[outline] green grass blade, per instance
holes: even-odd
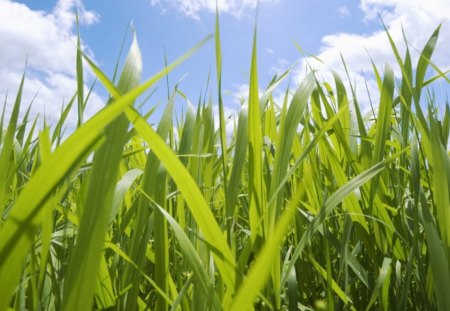
[[[273,173],[271,181],[270,197],[274,197],[278,189],[283,182],[292,154],[292,148],[297,131],[298,126],[302,118],[312,92],[316,86],[316,81],[313,73],[310,73],[302,82],[295,93],[287,112],[286,119],[281,119],[280,124],[280,130],[276,144],[277,148],[277,151],[275,155]],[[282,205],[283,195],[283,191],[278,191],[275,207],[271,205],[270,209],[269,224],[270,224],[269,233],[273,232],[273,228],[277,217],[280,211]]]
[[[450,285],[449,259],[448,254],[445,250],[439,235],[435,221],[429,210],[429,209],[425,195],[422,191],[421,196],[421,201],[420,218],[425,230],[430,261],[430,265],[432,276],[433,287],[436,300],[437,308],[439,310],[448,310],[450,307],[450,297],[448,294],[448,289]]]
[[[15,161],[12,161],[13,151],[14,138],[16,130],[19,115],[22,96],[23,87],[25,79],[25,72],[22,77],[14,105],[9,122],[7,130],[3,139],[3,142],[0,154],[0,176],[2,176],[0,179],[0,215],[3,219],[3,213],[5,206],[7,193],[10,186],[10,183],[14,169]]]
[[[78,105],[77,109],[78,115],[78,119],[77,126],[79,127],[83,123],[84,105],[84,89],[83,66],[83,62],[81,48],[81,42],[79,30],[78,15],[76,13],[77,36],[77,42],[76,65],[76,69],[77,91],[77,101]]]
[[[165,68],[156,73],[156,74],[140,85],[132,90],[127,94],[129,98],[134,98],[142,94],[146,90],[155,84],[156,82],[165,77],[165,75],[169,73],[178,66],[185,61],[197,51],[213,37],[210,34],[198,43],[192,48]],[[94,73],[110,94],[115,98],[121,97],[121,93],[102,71],[98,68],[95,64],[87,55],[83,54],[84,58],[88,63]]]
[[[48,162],[40,167],[17,199],[8,218],[1,230],[2,239],[0,243],[0,257],[4,259],[0,263],[0,279],[5,280],[4,285],[5,298],[0,300],[0,310],[4,310],[19,276],[22,263],[29,249],[32,238],[37,229],[36,225],[40,223],[42,208],[53,192],[64,179],[69,177],[71,173],[84,158],[93,150],[103,137],[105,127],[120,115],[126,106],[131,105],[135,99],[147,89],[144,84],[129,92],[101,111],[75,131],[49,158]],[[156,78],[150,80],[156,82]]]
[[[431,120],[431,148],[433,171],[433,194],[436,212],[436,217],[443,244],[447,249],[448,256],[450,253],[450,159],[442,143],[441,138],[436,120]],[[429,116],[430,119],[434,117]]]
[[[289,303],[289,311],[296,311],[298,310],[298,306],[297,306],[299,298],[297,292],[298,292],[297,285],[298,281],[297,279],[297,275],[295,269],[292,269],[290,273],[287,283],[288,283],[288,289],[287,291]]]
[[[76,245],[68,269],[68,274],[64,286],[63,310],[86,310],[91,307],[101,261],[105,236],[111,213],[115,187],[118,176],[119,163],[121,159],[124,145],[126,142],[129,122],[122,114],[105,129],[106,140],[95,155],[92,170],[89,189],[84,204],[80,220],[79,232]],[[138,85],[142,70],[142,58],[135,35],[118,84],[119,90],[124,93]]]
[[[378,174],[391,162],[404,152],[405,150],[402,151],[362,172],[362,173],[358,175],[342,186],[326,200],[323,207],[318,214],[314,217],[309,226],[308,229],[302,237],[295,249],[288,267],[284,271],[281,284],[285,284],[291,269],[293,269],[296,262],[307,243],[317,231],[326,217],[332,212],[334,208],[356,189],[368,182]]]
[[[269,200],[269,204],[272,204],[277,197],[277,195],[282,189],[286,184],[291,176],[295,173],[297,169],[300,165],[306,158],[309,154],[317,145],[318,141],[320,141],[331,127],[332,127],[334,123],[338,121],[340,114],[345,110],[340,110],[332,117],[328,121],[320,130],[308,144],[303,148],[302,153],[298,157],[295,162],[289,170],[283,177],[283,178],[279,184],[278,188],[274,191]]]
[[[114,194],[109,222],[110,223],[113,221],[122,205],[125,196],[134,182],[143,174],[143,171],[139,169],[133,169],[128,171],[122,176],[121,180],[117,183]]]
[[[381,90],[376,127],[375,139],[372,156],[372,165],[381,161],[385,158],[385,154],[386,152],[385,147],[391,131],[391,120],[393,99],[394,87],[394,74],[390,66],[386,64],[385,73]],[[377,176],[371,181],[370,188],[370,199],[369,203],[370,209],[370,213],[372,213],[372,208],[378,186],[380,186],[379,177]],[[374,229],[376,231],[376,237],[381,235],[377,226],[375,224]]]
[[[440,30],[442,24],[440,24],[433,33],[430,37],[420,55],[416,70],[415,100],[417,104],[419,103],[421,90],[422,90],[426,72],[430,63],[431,57],[435,49]]]
[[[370,310],[376,301],[376,299],[380,296],[380,292],[382,297],[381,301],[381,305],[383,310],[390,310],[388,302],[385,293],[384,288],[389,288],[391,269],[390,264],[391,266],[392,259],[388,258],[383,258],[383,262],[378,278],[376,282],[375,288],[370,300],[365,310]]]
[[[172,216],[168,212],[158,205],[155,205],[164,216],[168,222],[175,236],[178,241],[183,256],[188,262],[193,271],[193,276],[198,282],[202,290],[204,295],[207,297],[206,300],[213,305],[215,310],[220,309],[220,303],[216,294],[215,295],[214,286],[211,282],[211,280],[207,272],[204,268],[203,264],[195,248],[184,231]]]
[[[384,149],[390,130],[392,105],[394,88],[394,74],[392,70],[388,64],[385,68],[385,73],[381,91],[380,100],[379,111],[377,119],[377,125],[374,146],[372,162],[374,164],[380,162],[384,157],[385,149]]]
[[[139,86],[135,88],[123,96],[125,98],[133,96],[136,94],[136,96],[141,94],[159,80],[188,58],[204,45],[208,41],[211,39],[211,36],[207,36],[191,49],[165,68],[157,73],[152,77]],[[114,86],[114,85],[106,76],[102,71],[98,69],[96,65],[85,55],[83,55],[100,81],[106,88],[111,94],[115,98],[121,98],[121,91]],[[136,299],[131,299],[130,303],[136,303]],[[127,278],[127,274],[126,272],[124,278]],[[132,306],[129,307],[133,308]]]
[[[225,205],[226,206],[225,213],[225,217],[230,214],[233,207],[227,202],[231,199],[228,194],[228,171],[227,148],[227,139],[226,126],[224,112],[224,105],[222,97],[222,54],[221,49],[220,28],[218,8],[216,3],[216,12],[215,35],[216,64],[218,87],[219,120],[219,126],[220,138],[221,150],[220,157],[222,161],[222,177]],[[230,224],[228,221],[227,232],[229,233],[228,240],[231,241],[231,229]]]
[[[264,224],[266,224],[268,219],[263,219],[268,216],[265,212],[266,208],[265,186],[263,180],[263,174],[262,141],[261,114],[259,100],[259,91],[257,67],[257,31],[255,26],[251,62],[248,107],[248,135],[249,159],[248,166],[249,176],[249,217],[252,243],[255,243],[258,238],[262,238],[266,233],[264,231]]]
[[[140,136],[145,139],[177,185],[205,238],[205,241],[214,246],[217,251],[213,252],[215,262],[229,290],[233,291],[235,279],[234,271],[235,265],[234,259],[218,224],[210,210],[195,182],[184,166],[171,150],[166,146],[164,142],[138,113],[133,109],[127,109],[127,116]]]
[[[289,228],[295,213],[298,202],[304,192],[303,183],[299,183],[298,189],[295,192],[294,196],[288,204],[286,209],[280,217],[273,234],[265,243],[257,257],[246,278],[236,293],[236,295],[232,302],[231,306],[227,309],[232,311],[236,310],[247,310],[251,309],[255,299],[259,292],[263,287],[271,271],[268,267],[272,266],[272,262],[278,254],[277,250],[285,237],[286,233]]]
[[[64,107],[60,108],[62,109],[59,120],[58,121],[54,129],[52,137],[52,142],[56,142],[56,145],[60,145],[62,139],[64,127],[64,123],[65,124],[70,111],[76,98],[77,94],[74,94],[65,108]]]
[[[236,212],[239,191],[242,184],[242,175],[244,166],[246,162],[245,160],[247,151],[248,141],[247,131],[248,123],[248,111],[246,107],[242,107],[239,114],[238,124],[236,132],[236,140],[234,150],[234,154],[232,168],[229,181],[229,198],[228,203],[230,208],[228,212],[227,218],[231,218]]]
[[[356,310],[353,306],[352,300],[351,300],[339,286],[334,279],[331,279],[331,288],[342,301],[348,309],[352,310]],[[320,265],[313,257],[309,256],[308,257],[309,261],[310,261],[316,270],[318,270],[322,277],[323,277],[326,281],[329,276],[328,272],[322,267]],[[328,301],[327,305],[329,308],[331,306],[329,302]]]

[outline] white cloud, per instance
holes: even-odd
[[[371,111],[370,103],[374,106],[375,111],[379,100],[378,88],[373,76],[371,58],[382,73],[384,66],[387,62],[394,67],[394,73],[399,77],[401,73],[393,53],[382,25],[378,20],[378,15],[382,18],[398,48],[402,57],[404,56],[405,48],[402,31],[403,26],[412,55],[413,65],[417,64],[419,54],[432,33],[441,22],[443,23],[436,49],[433,55],[433,61],[442,71],[450,70],[450,60],[446,43],[450,41],[450,0],[431,0],[425,3],[419,0],[360,0],[360,8],[364,14],[364,20],[379,23],[379,29],[371,33],[364,34],[348,33],[335,33],[323,37],[321,47],[317,57],[308,57],[300,60],[298,68],[295,72],[293,81],[300,82],[308,71],[306,67],[311,66],[318,71],[318,77],[324,81],[333,82],[333,77],[330,70],[336,71],[347,86],[348,95],[351,99],[349,83],[355,87],[356,96],[363,111],[367,113]],[[237,105],[246,101],[248,97],[248,84],[233,85],[230,105]],[[288,67],[288,63],[283,59],[279,59],[276,65],[270,68],[270,75],[282,72]],[[273,94],[275,102],[281,105],[284,97],[284,89],[277,88]],[[341,54],[342,54],[348,68],[351,81],[347,82],[346,74],[342,63]],[[344,9],[340,8],[343,14],[347,14]],[[295,85],[290,89],[294,91]]]
[[[75,59],[76,55],[75,10],[77,9],[80,23],[88,25],[98,21],[99,17],[96,13],[85,9],[80,0],[59,0],[52,12],[35,11],[23,4],[6,0],[0,0],[0,37],[2,41],[0,48],[0,97],[2,101],[8,92],[8,98],[7,113],[11,108],[27,60],[26,76],[22,104],[22,109],[26,108],[37,93],[32,108],[33,114],[46,115],[47,119],[54,123],[58,119],[62,104],[67,104],[76,89]],[[94,93],[91,101],[88,105],[86,113],[92,115],[101,105],[101,98]],[[75,115],[70,114],[68,125],[74,126],[75,122]],[[84,47],[85,51],[92,55],[88,48]]]
[[[176,8],[178,11],[187,16],[195,19],[199,19],[199,12],[205,12],[214,13],[216,10],[216,0],[150,0],[150,5],[155,6],[170,6]],[[220,12],[224,13],[228,13],[235,16],[241,16],[245,10],[255,8],[257,5],[258,0],[217,0],[218,8]],[[281,0],[260,0],[259,3],[276,3]]]
[[[337,10],[339,17],[344,18],[348,17],[350,16],[350,12],[348,8],[346,6],[342,6],[337,9]]]
[[[402,26],[405,32],[412,55],[414,66],[417,62],[419,54],[428,39],[439,23],[444,22],[433,58],[433,62],[443,70],[450,69],[450,60],[446,43],[450,41],[450,0],[431,0],[427,1],[415,0],[360,0],[360,7],[364,14],[367,21],[377,20],[380,15],[398,48],[402,57],[404,56],[405,46],[402,33]],[[333,70],[339,73],[342,79],[346,80],[345,73],[341,58],[341,52],[346,62],[347,66],[351,71],[350,75],[357,88],[357,95],[362,99],[367,97],[364,75],[369,78],[367,81],[369,90],[376,90],[376,85],[371,76],[372,71],[371,58],[381,71],[386,62],[394,66],[394,72],[400,76],[400,70],[395,66],[396,62],[386,34],[382,28],[380,23],[380,29],[370,34],[339,33],[328,35],[322,38],[322,46],[317,56],[323,63],[311,57],[301,61],[301,68],[298,72],[299,79],[303,75],[308,62],[313,68],[323,71]],[[363,104],[368,108],[368,99]],[[372,98],[375,104],[378,98]],[[372,91],[372,95],[377,93]]]
[[[240,108],[241,107],[237,106],[224,105],[225,130],[228,138],[229,139],[231,138],[234,132],[235,127],[237,126]],[[220,122],[219,109],[218,105],[214,105],[213,108],[213,113],[215,130],[218,130],[220,126]]]
[[[228,107],[229,106],[233,105],[237,107],[241,105],[246,103],[248,101],[249,93],[249,85],[245,83],[246,84],[235,84],[232,86],[232,90],[230,90],[224,91],[225,94],[230,95],[231,100],[228,104]],[[263,91],[262,89],[258,89],[259,96],[263,95]]]
[[[75,23],[75,18],[74,11],[75,7],[78,12],[79,19],[81,23],[89,25],[94,23],[98,21],[99,17],[95,12],[86,10],[82,4],[80,0],[59,0],[56,5],[53,11],[53,15],[55,16],[58,24],[63,27],[66,31],[70,31]]]
[[[287,60],[283,58],[278,58],[276,62],[276,65],[272,66],[269,72],[272,75],[278,74],[279,75],[285,72],[291,65],[288,60]]]

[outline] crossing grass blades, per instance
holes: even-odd
[[[218,93],[209,100],[201,98],[197,107],[193,107],[178,87],[173,88],[157,126],[153,127],[146,121],[149,114],[140,114],[134,104],[136,99],[211,39],[207,38],[151,78],[141,82],[142,60],[136,37],[132,44],[119,78],[110,79],[80,51],[79,39],[76,64],[78,88],[55,125],[42,125],[27,112],[21,116],[22,93],[26,79],[24,75],[14,104],[9,115],[2,114],[0,129],[0,310],[283,310],[450,310],[450,161],[447,147],[450,130],[450,105],[428,91],[436,80],[449,83],[448,72],[443,72],[433,64],[432,57],[440,27],[433,33],[420,54],[417,64],[413,64],[409,47],[402,56],[386,30],[397,63],[382,67],[372,66],[380,99],[373,112],[365,114],[352,87],[346,88],[343,81],[350,79],[334,73],[331,81],[320,81],[314,71],[305,76],[298,87],[287,89],[283,100],[277,101],[273,93],[290,74],[290,70],[274,78],[263,92],[259,94],[256,29],[251,57],[249,95],[237,116],[233,133],[227,133],[221,87],[222,61],[218,16],[214,33]],[[83,66],[88,66],[111,95],[104,108],[88,120],[83,120],[84,110],[89,103],[89,94],[84,94]],[[65,131],[69,109],[78,111],[78,125],[67,135]],[[174,106],[181,101],[187,102],[180,116]],[[214,105],[218,105],[218,123],[213,115]],[[401,77],[395,77],[391,65],[399,69]]]

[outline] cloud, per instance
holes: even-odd
[[[203,12],[214,13],[216,10],[216,0],[150,0],[150,6],[159,6],[163,8],[169,7],[176,8],[181,13],[187,16],[195,19],[199,19],[199,13]],[[234,16],[240,16],[248,9],[256,8],[258,0],[217,0],[219,11],[223,13],[228,13]],[[260,3],[277,3],[281,0],[260,0]]]
[[[291,65],[288,60],[287,60],[283,58],[278,58],[276,62],[276,65],[272,66],[269,72],[269,74],[274,75],[276,74],[279,75],[283,74]]]
[[[8,93],[8,99],[7,112],[11,110],[12,103],[27,61],[26,75],[22,104],[24,110],[36,95],[32,108],[33,115],[45,113],[48,121],[54,122],[58,119],[63,103],[67,103],[73,95],[76,89],[76,74],[75,70],[76,46],[75,20],[74,11],[78,11],[80,24],[89,25],[98,21],[99,17],[96,13],[85,9],[80,0],[59,0],[51,12],[38,11],[32,10],[25,5],[7,0],[0,0],[0,37],[2,41],[0,48],[0,96],[2,101]],[[94,93],[90,102],[87,107],[87,114],[92,115],[101,105],[101,98]],[[70,114],[68,126],[73,126],[75,122],[75,114]],[[92,56],[92,52],[84,45],[84,50]]]
[[[223,94],[230,95],[230,101],[226,103],[229,107],[233,108],[239,107],[242,105],[247,103],[249,95],[249,85],[246,83],[242,84],[233,84],[230,89],[231,90],[225,90]],[[258,90],[259,96],[262,96],[263,92],[263,91],[260,87]]]
[[[237,125],[239,116],[239,112],[241,108],[240,106],[234,106],[224,105],[224,114],[225,126],[225,130],[228,140],[230,140],[233,135],[235,128]],[[213,108],[213,114],[215,130],[217,131],[219,129],[220,125],[220,118],[218,105],[214,105]]]
[[[346,6],[342,6],[338,8],[337,11],[340,18],[345,18],[350,16],[350,12],[348,8]]]
[[[405,47],[402,32],[403,27],[412,54],[413,64],[417,63],[420,52],[432,33],[440,23],[444,22],[433,58],[433,62],[444,71],[450,68],[450,60],[446,43],[450,41],[450,0],[430,0],[425,2],[420,0],[360,0],[360,6],[366,22],[373,21],[377,22],[378,16],[382,18],[403,58]],[[341,58],[341,53],[350,71],[351,80],[357,85],[357,95],[362,99],[367,98],[366,81],[373,96],[376,92],[376,85],[372,77],[372,69],[371,58],[381,71],[386,62],[394,66],[396,61],[386,35],[380,22],[380,29],[368,34],[342,33],[331,34],[323,37],[320,51],[317,56],[322,62],[312,57],[305,58],[301,62],[300,68],[297,73],[299,79],[303,76],[308,64],[314,68],[320,70],[324,75],[332,69],[340,74],[341,78],[345,80],[345,73]],[[394,71],[397,76],[401,74],[400,70],[395,66]],[[362,103],[368,108],[368,99]],[[375,103],[378,99],[372,98]]]

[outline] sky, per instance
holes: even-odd
[[[346,79],[341,59],[342,54],[350,71],[350,76],[360,98],[368,99],[366,84],[376,104],[376,84],[372,76],[371,58],[381,71],[386,62],[395,65],[395,60],[380,19],[384,22],[400,50],[404,52],[403,29],[413,54],[413,63],[416,63],[420,51],[435,28],[443,23],[433,60],[443,71],[450,69],[450,0],[260,0],[258,15],[256,19],[257,0],[218,0],[220,14],[223,66],[223,85],[226,113],[231,116],[239,109],[240,101],[248,92],[248,85],[253,32],[256,20],[258,34],[258,67],[260,87],[264,89],[273,76],[293,66],[289,79],[294,86],[303,78],[307,64],[318,70],[318,75],[328,78],[332,69]],[[216,0],[110,0],[106,1],[92,0],[16,1],[0,0],[0,100],[7,102],[7,113],[11,108],[27,61],[23,110],[33,100],[32,115],[44,115],[51,123],[58,119],[62,105],[67,103],[74,94],[76,86],[75,58],[77,29],[74,12],[78,11],[83,49],[107,75],[112,76],[124,38],[128,49],[132,35],[126,31],[130,22],[134,25],[144,62],[143,79],[147,79],[164,67],[165,54],[170,63],[206,36],[214,32]],[[214,41],[210,42],[168,76],[169,88],[179,83],[179,87],[194,104],[205,94],[209,74],[211,74],[211,84],[215,85],[215,58]],[[87,118],[104,106],[108,94],[97,84],[86,109]],[[167,99],[167,85],[165,80],[157,85],[157,89],[146,105],[146,110]],[[437,85],[437,96],[445,101],[448,86],[443,83]],[[85,76],[86,90],[91,86],[95,76],[86,68]],[[75,110],[69,117],[69,126],[77,123]],[[213,86],[206,95],[216,99],[217,95]],[[281,94],[285,89],[278,89],[274,95]],[[400,70],[394,66],[395,73],[400,76]],[[368,106],[368,100],[362,99],[363,105]],[[123,64],[124,54],[119,61]]]

